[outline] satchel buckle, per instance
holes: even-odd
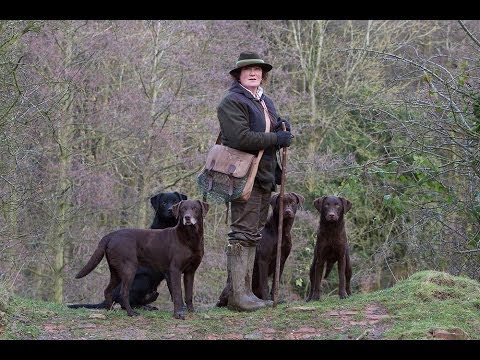
[[[208,181],[207,192],[212,190],[213,186],[213,178],[212,171],[210,171],[214,168],[215,164],[215,159],[212,159],[210,163],[207,168],[207,175]]]
[[[234,184],[233,173],[235,172],[236,168],[237,167],[233,164],[230,164],[228,167],[227,172],[228,170],[229,184],[229,196],[232,196],[233,194],[233,188]]]

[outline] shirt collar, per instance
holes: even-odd
[[[239,81],[239,85],[251,94],[256,100],[260,100],[262,96],[264,91],[262,87],[260,85],[257,89],[255,94],[251,92],[248,88],[244,87]]]

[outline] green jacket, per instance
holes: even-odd
[[[254,154],[258,154],[259,150],[264,149],[264,153],[260,162],[255,180],[264,190],[273,191],[276,189],[275,182],[275,168],[277,163],[275,149],[277,138],[274,132],[274,127],[278,120],[278,115],[271,99],[262,93],[261,99],[265,101],[272,122],[270,126],[270,132],[265,133],[265,117],[263,108],[259,100],[257,100],[236,81],[235,81],[227,93],[217,107],[217,114],[219,121],[222,135],[221,140],[224,145]]]

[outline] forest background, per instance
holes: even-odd
[[[124,227],[148,228],[154,217],[149,198],[161,191],[180,191],[192,199],[201,199],[195,179],[219,130],[215,108],[232,81],[228,74],[242,50],[259,52],[274,68],[264,89],[274,100],[280,115],[290,119],[295,137],[288,151],[286,191],[294,191],[305,197],[304,208],[298,211],[293,230],[293,246],[280,286],[280,297],[293,300],[304,299],[309,285],[308,275],[319,217],[312,200],[331,193],[346,197],[354,204],[346,219],[353,266],[352,291],[366,292],[390,286],[418,270],[431,269],[480,280],[480,92],[480,20],[163,20],[159,21],[107,20],[0,20],[0,279],[17,295],[62,303],[102,301],[109,274],[105,261],[85,279],[77,280],[73,277],[87,261],[103,234]],[[212,203],[205,221],[205,255],[196,275],[194,303],[213,307],[226,280],[226,243],[225,205]],[[325,285],[327,293],[337,291],[336,268]],[[163,283],[159,302],[168,300],[168,291]]]

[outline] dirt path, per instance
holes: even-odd
[[[171,319],[168,311],[160,318],[146,313],[134,318],[130,318],[123,316],[109,316],[103,311],[91,311],[90,315],[83,315],[66,321],[63,317],[50,316],[40,327],[40,334],[34,338],[41,340],[106,340],[110,339],[121,340],[246,340],[298,340],[321,339],[382,339],[384,331],[390,327],[390,318],[385,309],[377,304],[368,304],[362,311],[336,310],[321,314],[322,319],[326,319],[330,325],[326,327],[323,322],[314,320],[320,315],[315,313],[315,308],[304,306],[294,306],[285,308],[285,312],[295,312],[304,314],[305,321],[295,321],[290,324],[281,322],[268,315],[262,317],[242,316],[225,316],[215,319],[206,313],[201,312],[187,315],[187,319],[183,321]]]

